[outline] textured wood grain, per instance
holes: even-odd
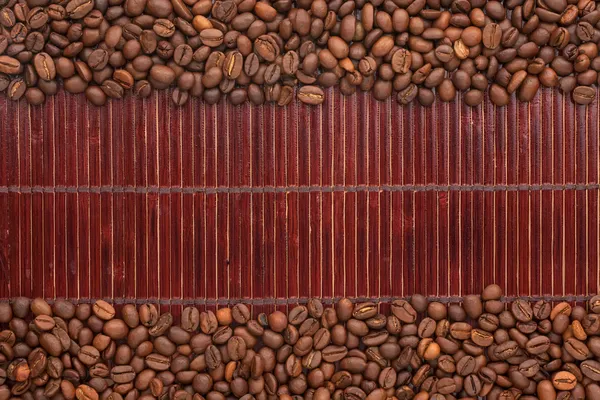
[[[479,290],[487,283],[498,281],[509,295],[586,295],[599,290],[599,104],[578,108],[556,91],[545,90],[530,104],[513,103],[500,110],[488,103],[472,109],[455,102],[426,109],[414,104],[403,108],[391,100],[380,104],[364,93],[346,98],[331,90],[321,108],[294,103],[287,108],[203,104],[195,99],[180,109],[173,107],[166,91],[142,101],[131,98],[115,101],[103,108],[88,107],[82,97],[62,93],[37,108],[0,99],[0,298],[20,295],[75,298],[133,298],[180,303],[191,298],[213,307],[216,300],[273,299],[352,296],[389,298],[418,292],[433,296],[457,296]]]

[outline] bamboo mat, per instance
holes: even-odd
[[[456,296],[481,290],[486,283],[498,282],[508,295],[586,296],[599,290],[600,205],[598,200],[599,178],[599,103],[577,108],[557,91],[545,90],[530,105],[513,102],[505,109],[488,104],[471,109],[458,102],[425,108],[415,105],[403,107],[391,100],[380,104],[364,93],[346,98],[331,89],[322,108],[293,103],[289,108],[219,105],[211,106],[195,100],[180,109],[172,106],[168,92],[157,93],[142,102],[131,97],[102,108],[87,107],[83,97],[60,93],[43,107],[30,107],[24,102],[12,103],[0,96],[0,298],[21,295],[80,299],[109,298],[121,302],[150,299],[174,309],[191,300],[202,307],[243,300],[263,309],[316,296],[327,299],[341,296],[386,298],[419,292],[432,296]]]

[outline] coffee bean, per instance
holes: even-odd
[[[44,103],[45,99],[45,94],[39,89],[35,87],[31,87],[30,89],[29,87],[25,93],[25,96],[29,104],[34,105],[40,105]]]
[[[486,286],[483,291],[481,296],[482,300],[486,301],[491,300],[498,300],[501,298],[502,294],[502,289],[496,284],[491,284],[487,286]]]
[[[266,61],[271,62],[275,61],[276,58],[279,53],[279,46],[273,37],[268,35],[261,35],[254,41],[254,45],[255,53],[261,57]]]
[[[175,72],[170,67],[162,65],[154,65],[150,70],[150,77],[152,80],[153,86],[159,89],[163,89],[169,87],[175,79]],[[157,318],[154,323],[159,319]],[[140,318],[142,317],[140,314]]]
[[[581,361],[586,360],[589,356],[589,349],[584,343],[580,341],[575,338],[570,338],[565,341],[564,347],[568,354],[577,360]]]
[[[533,312],[530,304],[526,301],[520,299],[516,299],[511,306],[511,310],[516,319],[523,322],[529,322],[533,317]]]
[[[121,366],[117,366],[113,367],[110,373],[111,379],[116,383],[120,384],[132,382],[135,378],[136,374],[134,368],[129,365],[125,365]]]
[[[0,55],[0,72],[5,74],[12,75],[21,73],[22,67],[21,63],[16,59],[8,56]]]
[[[86,97],[93,105],[100,106],[104,105],[106,102],[106,96],[102,90],[97,86],[89,86],[85,91]]]
[[[289,51],[283,56],[282,63],[282,69],[284,74],[290,75],[294,75],[298,71],[299,63],[299,58],[298,54],[294,51]]]
[[[459,0],[433,7],[423,0],[392,5],[329,4],[320,2],[310,8],[285,2],[274,4],[239,4],[230,0],[187,2],[183,0],[127,0],[122,4],[110,4],[105,0],[69,0],[62,4],[16,3],[1,9],[0,24],[5,30],[0,36],[0,74],[21,75],[28,86],[38,84],[45,94],[54,94],[57,85],[41,64],[55,62],[55,70],[65,81],[65,90],[75,93],[85,91],[91,82],[100,85],[113,96],[121,97],[121,91],[112,81],[126,89],[136,87],[136,93],[148,97],[152,86],[164,90],[176,80],[178,91],[173,94],[175,104],[185,104],[189,94],[217,102],[221,93],[235,93],[236,104],[248,97],[255,105],[267,101],[285,105],[292,101],[293,86],[297,84],[328,87],[338,84],[342,94],[349,95],[360,89],[371,90],[375,99],[384,100],[397,90],[397,101],[406,105],[416,97],[425,107],[434,101],[432,89],[436,87],[442,101],[452,101],[457,90],[465,91],[464,102],[471,106],[479,105],[488,86],[492,103],[501,107],[509,102],[509,95],[516,91],[521,101],[532,101],[540,84],[549,87],[559,86],[565,92],[572,92],[576,103],[592,102],[588,95],[581,94],[598,80],[593,61],[597,56],[594,9],[587,2],[580,7],[560,0],[539,7],[531,0],[507,7],[493,2],[472,4],[465,0]],[[91,88],[88,92],[102,104],[98,89]],[[453,307],[454,320],[460,319],[458,309]],[[198,78],[191,79],[194,73],[202,73]],[[571,36],[581,44],[571,43]],[[34,68],[23,66],[32,62]]]
[[[473,295],[469,295],[464,298],[463,306],[468,316],[472,319],[476,319],[482,314],[483,310],[483,306],[479,296]]]
[[[316,105],[324,103],[325,95],[323,90],[316,86],[304,86],[299,89],[297,96],[299,100],[303,103],[311,105]]]
[[[98,394],[94,389],[87,385],[80,385],[76,390],[76,396],[78,400],[96,400],[100,399]]]
[[[34,323],[36,328],[41,331],[48,331],[52,330],[55,326],[55,321],[51,316],[45,315],[39,315],[34,319]]]
[[[453,49],[454,47],[454,52],[457,58],[461,60],[462,60],[466,59],[469,55],[469,50],[468,48],[462,39],[458,39],[454,44]]]
[[[482,36],[482,41],[484,46],[489,49],[495,49],[499,47],[502,40],[502,28],[498,24],[493,23],[486,25],[483,31]]]
[[[182,311],[181,322],[181,327],[188,332],[192,332],[199,328],[199,316],[200,314],[197,308],[193,307],[187,307]],[[132,325],[136,326],[135,320],[137,312],[134,307],[128,309],[130,317],[135,318],[128,324],[131,328]]]
[[[279,79],[281,75],[281,70],[278,64],[271,64],[266,67],[263,77],[264,79],[264,83],[268,85],[274,85]]]
[[[169,369],[170,365],[170,358],[163,355],[153,353],[145,357],[145,362],[147,366],[151,369],[155,371],[165,371]],[[207,365],[209,365],[209,353],[208,349],[206,354],[207,360]],[[215,365],[214,363],[210,365]],[[210,346],[213,347],[215,346]],[[218,349],[217,352],[218,354]],[[219,360],[220,363],[220,358]],[[220,357],[220,353],[219,356]]]
[[[394,300],[392,303],[392,313],[401,321],[405,323],[414,323],[416,319],[417,315],[415,310],[409,303],[404,300]]]
[[[94,0],[70,0],[67,4],[65,8],[68,16],[72,19],[80,19],[87,15],[94,7]]]
[[[412,58],[411,54],[408,50],[400,49],[394,53],[391,60],[392,69],[397,73],[403,74],[407,72],[411,68]]]
[[[370,303],[360,303],[355,305],[354,309],[352,314],[354,318],[361,320],[365,320],[372,317],[376,315],[377,311],[377,307],[376,304],[368,302]]]
[[[418,93],[418,89],[415,84],[411,83],[410,85],[398,93],[397,98],[398,103],[406,105],[413,101],[416,97]],[[410,311],[402,310],[398,309],[398,311],[394,312],[394,304],[392,304],[392,311],[394,314],[400,321],[405,322],[412,320],[412,321],[416,320],[416,311],[414,316],[415,318],[411,317]]]
[[[554,386],[557,390],[572,390],[575,386],[577,382],[576,377],[572,374],[566,371],[560,371],[553,376],[552,382]]]
[[[596,89],[586,86],[577,86],[573,91],[572,97],[574,102],[578,104],[585,105],[589,104],[593,101],[596,96]],[[0,66],[1,69],[1,63]]]
[[[156,35],[162,38],[170,38],[175,34],[176,28],[173,22],[167,19],[160,19],[155,20],[152,28]]]
[[[14,13],[12,9],[8,8],[5,8],[0,11],[0,25],[1,25],[6,28],[10,28],[14,26],[16,22],[15,14]]]
[[[155,306],[144,304],[138,310],[132,305],[124,306],[120,317],[105,301],[76,308],[60,300],[52,308],[43,299],[36,299],[31,306],[36,316],[31,324],[12,316],[16,306],[29,308],[28,301],[19,299],[13,308],[0,309],[12,331],[0,332],[0,355],[9,358],[5,374],[0,369],[0,383],[7,378],[26,390],[28,379],[40,380],[46,371],[51,379],[39,389],[48,395],[63,390],[68,396],[84,385],[99,394],[109,390],[126,393],[134,385],[155,395],[163,393],[165,386],[174,397],[188,395],[170,384],[192,385],[194,390],[207,395],[228,390],[240,398],[262,387],[268,393],[277,393],[278,379],[287,379],[295,392],[324,389],[328,383],[351,396],[378,398],[394,388],[396,396],[411,395],[404,385],[412,384],[424,391],[432,390],[431,398],[463,392],[469,396],[485,396],[495,391],[509,397],[518,390],[545,396],[555,392],[557,397],[572,391],[577,395],[600,376],[600,364],[590,358],[599,352],[596,337],[588,338],[588,331],[594,322],[583,308],[560,302],[550,311],[546,302],[537,302],[532,308],[532,320],[527,320],[529,302],[519,298],[509,311],[488,304],[501,296],[501,290],[492,286],[484,290],[486,312],[479,316],[474,327],[463,321],[468,315],[458,304],[452,304],[448,311],[444,304],[413,295],[410,303],[398,299],[393,303],[392,314],[405,312],[407,303],[414,312],[425,310],[432,316],[402,325],[398,316],[377,313],[378,303],[361,303],[354,305],[348,298],[321,312],[322,304],[313,299],[313,305],[295,307],[287,313],[276,312],[251,320],[249,309],[242,304],[200,314],[193,306],[185,308],[179,325],[175,325],[174,316],[167,312],[159,317]],[[100,103],[121,85],[106,78],[101,89],[96,86],[87,87],[86,96]],[[17,341],[25,339],[30,329],[41,347],[26,351]],[[476,305],[474,315],[479,314],[478,296],[468,296],[463,299],[463,307]],[[174,93],[176,104],[184,104],[187,91],[177,88]],[[208,333],[190,334],[200,324]],[[565,333],[568,326],[570,334],[564,338],[550,331]],[[211,375],[196,372],[208,367]],[[60,356],[70,350],[76,357]],[[258,342],[254,335],[263,339],[257,351]],[[52,311],[61,317],[51,318]],[[71,336],[77,340],[73,348]],[[453,323],[444,318],[449,315]]]
[[[103,300],[98,300],[93,306],[92,310],[97,317],[103,320],[108,320],[112,319],[115,315],[115,309],[110,304]]]
[[[199,33],[203,44],[212,48],[220,46],[223,42],[223,33],[217,29],[212,28],[206,29]]]
[[[501,86],[497,84],[493,84],[490,88],[489,94],[491,102],[498,106],[504,106],[509,104],[510,100],[510,96],[506,90],[506,89]]]
[[[95,348],[91,346],[87,345],[80,348],[79,352],[77,356],[80,361],[86,365],[92,365],[96,363],[99,359],[100,355],[99,351]]]
[[[538,336],[528,341],[526,345],[526,349],[529,354],[537,355],[543,353],[547,351],[551,343],[549,338],[544,336]]]

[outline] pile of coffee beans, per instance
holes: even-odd
[[[25,97],[30,104],[38,105],[57,92],[60,79],[69,93],[83,93],[93,105],[104,105],[108,98],[122,98],[129,90],[141,97],[149,96],[153,89],[167,89],[173,85],[172,100],[182,106],[194,95],[213,105],[226,95],[232,104],[271,102],[282,106],[290,103],[294,96],[303,103],[317,105],[325,100],[324,88],[338,85],[342,94],[351,95],[358,90],[371,91],[375,99],[384,100],[393,95],[401,105],[416,101],[425,106],[431,105],[437,96],[443,102],[453,101],[460,91],[466,105],[475,106],[483,101],[486,91],[492,104],[505,106],[514,92],[520,101],[531,101],[540,87],[558,87],[578,104],[589,104],[595,99],[599,70],[600,11],[595,0],[187,0],[0,0],[0,88],[12,101]]]
[[[517,299],[511,303],[503,301],[500,286],[490,285],[479,295],[465,296],[460,303],[445,304],[417,295],[382,305],[370,302],[355,303],[343,298],[331,306],[324,306],[317,298],[291,308],[287,314],[280,311],[252,316],[250,307],[242,304],[200,312],[196,307],[185,307],[177,324],[172,313],[160,313],[153,304],[125,305],[118,311],[106,301],[77,305],[58,299],[51,306],[43,299],[16,298],[0,305],[0,320],[4,330],[0,331],[0,400],[73,400],[140,400],[161,399],[184,400],[266,399],[349,400],[441,400],[486,398],[492,400],[545,400],[600,399],[600,296],[593,297],[586,306]]]

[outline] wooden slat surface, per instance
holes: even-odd
[[[415,105],[401,107],[391,100],[380,104],[364,93],[346,98],[331,90],[322,108],[293,103],[289,108],[220,105],[208,106],[195,99],[180,109],[171,105],[169,93],[162,91],[143,101],[130,97],[103,108],[88,107],[82,97],[61,93],[38,108],[0,98],[0,297],[17,296],[173,300],[195,299],[203,304],[214,304],[214,300],[267,299],[352,296],[377,297],[402,296],[417,292],[433,296],[455,296],[479,290],[487,283],[498,281],[509,295],[585,295],[598,291],[600,257],[598,101],[587,107],[576,107],[557,91],[545,90],[530,104],[513,103],[502,109],[488,104],[471,109],[458,102],[425,108]]]

